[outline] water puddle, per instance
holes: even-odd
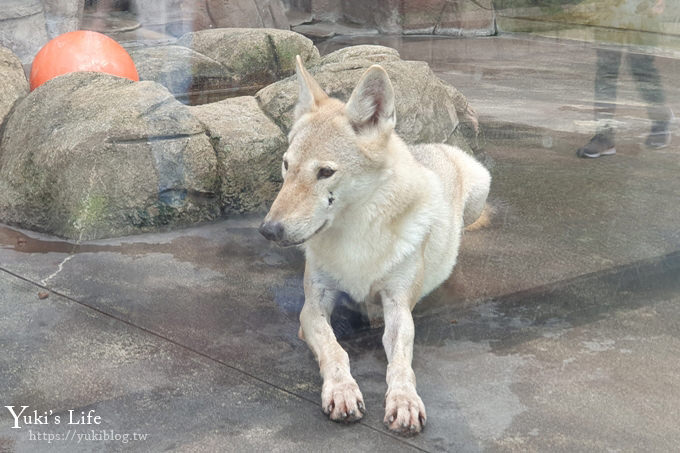
[[[166,242],[157,243],[143,242],[143,238],[138,238],[139,242],[133,240],[116,244],[84,244],[62,240],[36,238],[6,226],[0,224],[0,248],[28,254],[36,254],[59,253],[71,255],[86,253],[114,253],[126,256],[135,257],[151,254],[168,254],[178,261],[189,262],[199,267],[209,268],[221,272],[238,263],[244,266],[271,266],[287,268],[301,272],[303,259],[299,251],[284,249],[275,249],[259,235],[255,229],[249,228],[224,229],[222,233],[216,233],[214,238],[189,235],[176,237]]]
[[[50,241],[37,239],[20,232],[4,226],[0,226],[0,248],[7,249],[12,249],[19,252],[30,253],[72,253],[73,249],[76,245],[65,241]]]
[[[114,252],[126,254],[134,253],[135,254],[144,253],[143,249],[149,246],[157,247],[170,244],[158,244],[132,243],[117,245],[105,245],[83,244],[74,243],[66,241],[52,240],[44,240],[35,238],[18,231],[5,226],[0,226],[0,248],[13,250],[24,253],[63,253],[70,254],[85,253],[108,252]]]

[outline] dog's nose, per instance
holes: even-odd
[[[264,222],[259,226],[259,231],[266,239],[274,241],[279,241],[283,238],[284,230],[283,225],[279,222]]]

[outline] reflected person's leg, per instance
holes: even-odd
[[[595,119],[597,123],[595,136],[584,147],[577,149],[577,156],[587,158],[595,158],[605,155],[611,155],[616,153],[614,145],[614,130],[611,123],[616,109],[616,99],[617,83],[621,59],[621,52],[617,50],[597,49],[597,65],[594,89],[595,107]]]
[[[617,84],[622,55],[620,50],[597,49],[597,65],[594,95],[595,93],[595,118],[597,121],[606,120],[611,120],[614,115],[616,107]]]
[[[651,132],[645,143],[649,147],[658,149],[667,146],[670,142],[671,135],[669,129],[672,113],[670,109],[666,104],[665,94],[661,84],[661,79],[655,64],[653,55],[639,54],[632,53],[628,55],[628,63],[632,73],[636,81],[638,89],[642,97],[646,101],[649,118],[652,122]]]

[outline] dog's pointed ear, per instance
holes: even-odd
[[[377,65],[373,65],[364,74],[352,93],[345,109],[346,114],[355,130],[360,133],[365,130],[373,128],[382,133],[392,131],[396,123],[394,101],[395,97],[393,87],[385,70]]]
[[[304,67],[300,56],[296,55],[296,71],[299,88],[299,92],[298,101],[295,108],[295,120],[299,119],[304,114],[315,110],[320,102],[328,98],[328,96]]]

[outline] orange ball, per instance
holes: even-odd
[[[103,34],[91,31],[75,31],[60,35],[47,43],[37,54],[32,65],[30,77],[30,88],[33,90],[52,78],[68,73],[86,71],[101,72],[127,78],[134,81],[139,81],[139,77],[133,60],[124,48],[114,40]]]

